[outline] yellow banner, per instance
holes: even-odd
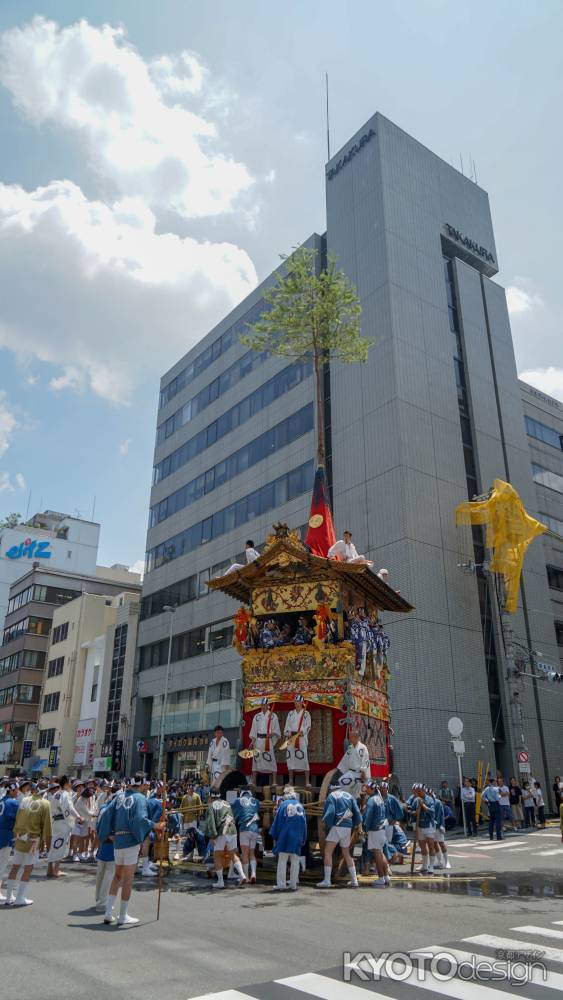
[[[504,577],[506,589],[506,610],[512,613],[516,611],[518,599],[518,591],[524,558],[528,547],[533,540],[547,530],[546,526],[527,513],[518,494],[511,485],[499,479],[495,479],[490,496],[484,501],[471,501],[460,504],[455,511],[456,524],[481,524],[486,526],[486,546],[494,552],[489,568]]]

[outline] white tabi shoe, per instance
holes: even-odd
[[[387,888],[388,886],[384,878],[377,878],[371,885],[372,888]]]
[[[12,905],[15,907],[23,907],[28,906],[33,904],[33,900],[28,899],[24,897],[20,898],[16,898]]]
[[[447,870],[451,870],[452,866],[449,859],[443,867]]]
[[[321,881],[321,882],[317,883],[317,887],[320,888],[332,888],[332,883],[325,880]]]
[[[287,885],[279,886],[281,885],[275,884],[272,888],[273,893],[274,892],[282,892],[287,890]]]
[[[117,922],[119,926],[133,926],[139,924],[140,922],[139,918],[135,918],[127,914],[123,917],[119,917]]]
[[[356,881],[350,881],[348,882],[347,883],[347,887],[350,888],[355,888],[355,889],[359,888],[359,883]]]

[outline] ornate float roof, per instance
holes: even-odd
[[[379,609],[396,612],[409,612],[415,609],[408,602],[365,565],[348,563],[312,555],[304,546],[297,533],[288,529],[287,525],[279,523],[273,526],[275,534],[269,535],[262,555],[256,560],[240,569],[208,581],[208,587],[223,592],[241,603],[250,604],[253,589],[261,584],[276,583],[291,583],[305,581],[334,582],[347,587],[364,596],[367,602]]]

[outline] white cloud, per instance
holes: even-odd
[[[129,567],[130,572],[139,574],[142,578],[144,574],[145,564],[143,559],[138,559],[134,564]]]
[[[119,453],[124,456],[128,454],[129,450],[129,447],[131,443],[131,439],[126,439],[119,443]]]
[[[8,403],[6,393],[0,389],[0,456],[6,452],[10,444],[11,437],[17,426],[17,420]]]
[[[203,89],[206,73],[197,56],[185,51],[174,57],[164,56],[147,64],[127,41],[124,29],[109,26],[95,27],[84,20],[63,28],[39,15],[26,25],[5,31],[0,38],[0,80],[10,90],[17,106],[32,120],[39,123],[50,122],[73,131],[85,143],[91,163],[103,177],[114,185],[116,193],[140,196],[152,205],[174,210],[188,218],[211,216],[232,211],[237,198],[254,183],[246,166],[221,152],[215,124],[179,103],[177,98],[193,97]]]
[[[0,493],[5,492],[13,493],[19,490],[26,490],[26,484],[24,476],[20,473],[15,474],[13,481],[9,472],[0,472]]]
[[[34,386],[39,383],[39,376],[31,374],[27,376],[26,376],[25,380],[26,384],[33,387]]]
[[[0,185],[0,269],[4,288],[0,305],[0,347],[7,347],[26,363],[31,356],[61,368],[61,374],[50,379],[52,390],[89,388],[100,397],[127,403],[136,384],[144,377],[162,371],[188,349],[256,285],[256,271],[247,253],[233,244],[203,242],[169,233],[157,233],[154,213],[139,198],[126,198],[109,205],[87,199],[78,186],[69,181],[55,181],[30,193],[19,186]],[[23,283],[34,293],[22,296],[20,292]]]
[[[544,304],[540,296],[531,292],[526,289],[526,279],[521,279],[516,277],[513,284],[506,288],[507,305],[509,313],[511,317],[517,316],[534,310],[543,308]]]
[[[521,379],[547,394],[555,397],[563,402],[563,368],[559,368],[552,366],[545,368],[539,368],[522,371],[519,375]]]

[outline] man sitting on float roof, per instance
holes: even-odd
[[[247,540],[245,544],[245,556],[247,565],[259,558],[260,554],[255,548],[253,540]],[[243,564],[239,563],[233,563],[225,572],[223,575],[228,575],[236,570],[240,570],[244,568]]]
[[[345,530],[343,534],[343,539],[336,542],[329,549],[327,555],[328,559],[339,559],[345,562],[361,564],[372,566],[373,562],[369,560],[363,555],[359,555],[352,540],[352,534],[349,530]]]

